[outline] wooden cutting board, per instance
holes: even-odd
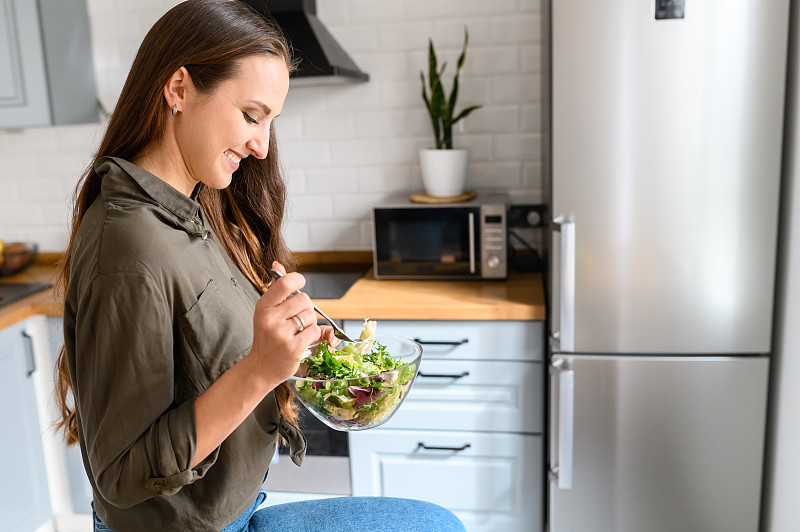
[[[409,196],[411,201],[417,203],[440,204],[465,202],[473,199],[476,195],[476,191],[470,190],[456,196],[446,197],[439,197],[431,196],[425,193],[413,193]]]

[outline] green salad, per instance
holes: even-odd
[[[394,405],[405,395],[415,376],[416,365],[407,363],[388,354],[386,346],[374,340],[375,321],[365,321],[365,329],[357,343],[342,343],[342,349],[332,348],[327,342],[319,343],[315,353],[304,359],[297,377],[314,380],[294,380],[293,384],[300,397],[311,406],[323,412],[330,421],[341,428],[364,428],[375,425],[392,412]]]

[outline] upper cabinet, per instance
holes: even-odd
[[[95,122],[99,120],[88,15],[85,0],[0,0],[0,128],[15,128]]]

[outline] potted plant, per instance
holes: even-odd
[[[428,195],[438,197],[455,197],[463,193],[467,170],[468,154],[467,149],[453,149],[452,132],[453,125],[481,106],[477,105],[466,107],[456,114],[455,111],[459,88],[459,75],[465,61],[468,38],[468,32],[466,26],[463,47],[458,60],[450,96],[446,97],[442,78],[447,64],[445,61],[439,69],[433,42],[429,38],[428,71],[428,78],[426,82],[424,73],[420,71],[422,86],[422,97],[431,118],[435,141],[435,149],[420,149],[420,167],[425,190]]]

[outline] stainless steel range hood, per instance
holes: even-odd
[[[295,56],[299,61],[299,66],[290,79],[293,86],[312,86],[362,82],[368,81],[369,74],[363,73],[316,16],[316,0],[242,0],[258,11],[272,16],[280,26],[291,43]]]

